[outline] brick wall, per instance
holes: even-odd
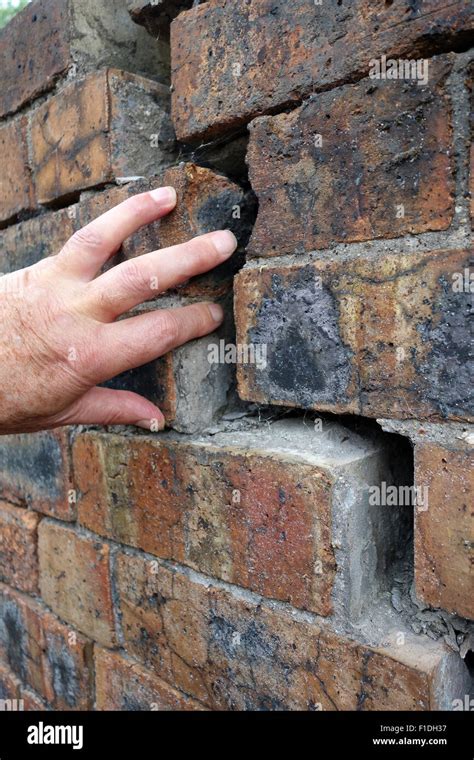
[[[169,428],[159,435],[127,428],[78,428],[3,437],[0,443],[0,700],[22,699],[25,709],[96,710],[456,710],[472,689],[474,635],[473,407],[469,320],[472,301],[470,189],[473,177],[469,127],[472,75],[470,3],[406,2],[249,0],[244,2],[173,0],[35,0],[0,33],[3,88],[0,97],[0,272],[9,273],[57,252],[73,232],[127,196],[162,183],[176,187],[180,202],[170,217],[141,231],[123,245],[114,262],[218,228],[232,227],[240,242],[233,260],[140,308],[186,304],[205,297],[223,303],[228,316],[220,331],[110,381],[114,387],[137,390],[161,405]],[[376,76],[375,59],[385,74],[391,60],[415,62],[399,77]]]

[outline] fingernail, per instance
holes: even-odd
[[[136,427],[137,426],[146,430],[156,432],[164,429],[165,425],[164,419],[160,418],[161,419],[155,418],[146,419],[140,420],[134,423]]]
[[[237,240],[233,233],[229,230],[224,230],[213,233],[213,241],[218,253],[224,257],[228,257],[234,252],[237,247]]]
[[[219,305],[214,303],[209,305],[209,309],[214,320],[218,323],[222,322],[222,321],[224,317],[224,313],[222,307]]]
[[[176,205],[177,197],[175,189],[170,186],[165,187],[161,187],[150,191],[150,195],[155,201],[168,206],[172,206]]]

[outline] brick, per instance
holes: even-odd
[[[428,640],[421,642],[408,634],[405,646],[384,645],[376,648],[355,642],[313,620],[301,619],[289,610],[270,607],[253,598],[248,598],[191,578],[183,572],[169,569],[143,556],[130,556],[122,552],[117,559],[117,585],[126,650],[157,675],[213,709],[254,710],[349,710],[425,710],[449,703],[452,698],[465,693],[467,670],[456,655],[442,644]],[[439,673],[452,666],[453,677],[440,682]]]
[[[56,254],[75,231],[74,216],[76,212],[76,207],[72,206],[67,209],[63,209],[41,215],[12,226],[0,232],[0,271],[5,274],[27,267],[48,256]]]
[[[183,442],[162,436],[158,439],[89,433],[77,437],[73,452],[76,485],[78,489],[78,521],[89,530],[120,543],[124,543],[162,558],[175,560],[201,572],[322,615],[332,614],[334,604],[345,608],[349,616],[357,617],[370,603],[373,595],[384,582],[377,571],[404,542],[406,533],[411,530],[409,515],[395,509],[393,523],[369,508],[368,488],[382,478],[388,478],[383,444],[357,436],[341,426],[329,425],[321,435],[297,420],[275,424],[257,432],[213,435],[212,439]],[[338,582],[336,591],[336,542],[344,552],[351,552],[352,564],[340,557],[337,562]],[[362,548],[369,539],[373,548],[370,555]],[[337,539],[334,524],[340,526]]]
[[[162,36],[169,37],[170,26],[171,22],[181,11],[186,10],[192,7],[193,0],[127,0],[129,12],[134,22],[145,27],[145,29],[157,39]]]
[[[38,542],[41,596],[44,600],[58,616],[72,624],[83,633],[106,646],[113,646],[115,642],[114,619],[112,605],[112,593],[109,570],[110,548],[95,537],[80,535],[71,528],[45,519],[39,527]]]
[[[376,6],[368,0],[361,0],[336,7],[333,2],[316,5],[305,0],[255,0],[251,3],[229,3],[224,0],[211,0],[179,15],[171,25],[172,75],[173,92],[172,103],[173,118],[179,141],[194,141],[206,139],[236,128],[258,115],[285,108],[308,95],[368,75],[371,60],[385,55],[389,58],[419,58],[466,40],[473,26],[469,0],[447,4],[441,0],[423,2],[423,10],[406,0]]]
[[[457,444],[443,445],[433,442],[415,444],[415,484],[420,488],[428,489],[428,509],[416,511],[415,530],[415,572],[416,586],[419,596],[429,604],[474,620],[474,497],[474,453],[472,447],[457,440]]]
[[[11,670],[0,663],[0,712],[15,709],[19,706],[19,698],[21,683],[17,677],[13,674]]]
[[[57,619],[43,604],[16,592],[4,585],[0,585],[0,660],[8,665],[12,672],[21,682],[23,686],[31,689],[54,709],[61,710],[78,710],[89,709],[92,703],[91,654],[91,644],[78,633]]]
[[[262,370],[251,364],[238,364],[239,394],[244,400],[379,417],[472,420],[472,393],[467,348],[469,344],[468,323],[471,296],[458,282],[469,262],[469,250],[434,250],[428,254],[387,253],[382,256],[341,257],[337,259],[322,257],[302,266],[294,265],[243,269],[236,277],[235,305],[238,344],[267,344],[267,366]]]
[[[96,695],[96,710],[132,711],[181,711],[204,710],[202,705],[180,693],[152,673],[146,670],[130,658],[96,646],[94,652]]]
[[[39,515],[33,512],[0,501],[0,581],[4,582],[26,592],[36,592],[38,585],[37,531]]]
[[[115,0],[104,0],[99,4],[89,0],[37,0],[29,5],[9,23],[8,28],[0,32],[0,68],[2,72],[3,87],[0,96],[0,117],[13,112],[37,96],[53,88],[59,78],[73,72],[83,72],[107,65],[128,68],[132,64],[137,71],[148,72],[163,78],[168,70],[163,59],[167,48],[158,41],[152,47],[145,32],[131,22],[122,3]],[[102,33],[106,27],[108,34]]]
[[[422,87],[416,81],[392,80],[377,81],[369,79],[314,96],[289,114],[257,119],[250,126],[250,140],[247,158],[252,186],[259,199],[259,211],[249,247],[250,256],[267,256],[301,252],[328,247],[337,242],[352,242],[446,229],[451,225],[454,209],[454,167],[452,159],[452,110],[446,87],[446,79],[451,69],[454,55],[429,60],[429,83]],[[316,139],[322,140],[321,146],[315,144]]]
[[[0,443],[0,497],[16,504],[25,505],[39,512],[65,520],[73,520],[75,516],[75,501],[72,486],[72,475],[69,448],[69,428],[28,434],[2,436]]]
[[[0,172],[0,227],[13,220],[21,213],[33,209],[35,205],[33,187],[28,162],[26,127],[26,117],[21,117],[0,126],[0,155],[9,159],[2,161]]]
[[[31,165],[38,201],[45,204],[70,197],[82,190],[106,183],[120,177],[143,176],[152,175],[172,162],[174,142],[168,111],[168,92],[164,86],[146,79],[114,69],[108,69],[90,75],[81,81],[71,83],[35,110],[30,119],[32,149]],[[152,147],[153,134],[157,136],[157,148]]]
[[[228,261],[209,272],[194,278],[175,289],[180,295],[190,297],[218,297],[223,295],[231,288],[233,275],[243,262],[243,249],[249,237],[254,215],[254,203],[247,193],[237,184],[210,170],[191,163],[183,163],[176,167],[168,168],[161,176],[130,183],[121,188],[114,188],[81,200],[79,207],[79,226],[83,226],[125,199],[140,192],[145,192],[156,187],[170,185],[176,189],[178,198],[177,207],[171,214],[143,228],[125,242],[120,252],[110,263],[115,264],[151,251],[187,242],[190,238],[219,229],[231,228],[239,242],[239,249]]]

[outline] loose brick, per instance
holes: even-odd
[[[72,477],[69,447],[69,429],[65,429],[28,434],[2,436],[0,443],[0,498],[19,504],[25,504],[36,511],[65,520],[73,520],[75,516],[75,497],[72,485]]]
[[[367,257],[331,259],[325,257],[303,266],[264,267],[244,269],[236,277],[235,307],[238,343],[267,345],[267,366],[262,370],[251,364],[238,366],[239,392],[242,398],[256,402],[281,404],[344,413],[401,418],[472,419],[473,410],[468,351],[468,318],[471,307],[470,294],[457,283],[469,262],[469,251],[447,250],[421,254],[387,254],[379,258]]]
[[[31,167],[38,201],[45,204],[77,194],[81,190],[99,185],[119,177],[143,176],[152,175],[173,161],[174,138],[169,120],[168,92],[164,86],[146,79],[114,69],[107,69],[70,84],[35,110],[30,119],[32,150]],[[152,147],[154,134],[157,147]]]
[[[135,711],[181,711],[204,710],[202,705],[180,693],[152,673],[146,670],[130,658],[96,646],[94,651],[96,698],[96,710]]]
[[[367,0],[337,5],[324,2],[317,5],[306,0],[255,0],[251,3],[229,3],[224,0],[212,0],[182,13],[171,24],[172,74],[173,92],[172,109],[178,140],[193,141],[211,137],[239,126],[258,115],[284,108],[310,94],[367,75],[372,59],[385,55],[389,58],[421,58],[467,37],[472,27],[470,3],[464,0],[447,5],[441,0],[430,0],[423,4],[423,11],[408,0],[376,6]]]
[[[210,575],[325,616],[333,612],[333,599],[355,618],[369,604],[373,594],[384,582],[378,571],[403,543],[409,516],[395,509],[394,522],[383,522],[383,514],[371,514],[367,489],[381,478],[388,478],[382,443],[366,440],[335,424],[320,434],[296,420],[278,423],[258,432],[214,435],[211,441],[184,442],[170,438],[154,439],[90,433],[77,436],[73,452],[76,484],[79,492],[78,520],[91,531],[166,559],[174,560]],[[337,564],[339,580],[336,592],[336,560],[333,547],[337,542],[345,553],[351,552],[352,564],[339,557]],[[372,544],[370,557],[362,548],[368,539]],[[345,509],[342,493],[349,492],[347,504],[352,516]],[[341,527],[336,541],[333,521]]]
[[[194,0],[128,0],[127,3],[130,14],[134,22],[145,27],[146,30],[156,38],[160,38],[162,36],[169,37],[170,25],[172,20],[182,11],[191,8]]]
[[[26,592],[36,592],[38,585],[37,531],[39,515],[33,512],[0,501],[0,580]]]
[[[193,237],[219,229],[231,228],[239,242],[239,249],[230,259],[208,273],[194,278],[175,289],[181,295],[191,297],[218,297],[225,294],[231,286],[233,275],[243,261],[243,248],[249,239],[254,213],[254,201],[237,184],[210,170],[191,163],[183,163],[178,166],[167,169],[161,176],[130,183],[122,188],[114,188],[81,200],[79,207],[79,226],[83,226],[125,199],[137,193],[144,192],[159,186],[171,186],[176,189],[178,198],[176,209],[164,218],[143,228],[125,242],[120,252],[110,263],[115,264],[154,250],[184,243]]]
[[[415,444],[415,483],[418,487],[427,489],[428,499],[427,509],[416,510],[415,533],[415,572],[416,586],[419,596],[429,604],[474,620],[474,497],[474,454],[472,446],[458,442],[449,446],[430,442]]]
[[[375,81],[369,79],[314,96],[293,112],[273,117],[263,117],[251,123],[248,157],[251,183],[259,199],[259,211],[249,247],[251,256],[267,256],[301,252],[328,247],[337,242],[351,242],[383,237],[392,238],[406,234],[448,229],[452,221],[454,209],[454,167],[452,159],[452,108],[445,86],[454,55],[429,60],[429,82],[425,87],[414,81],[396,80]]]
[[[35,207],[34,192],[28,162],[26,127],[26,117],[21,117],[0,126],[0,154],[3,158],[0,171],[0,227],[12,220],[22,212],[31,210]]]
[[[132,556],[122,553],[117,558],[117,583],[126,650],[159,676],[213,709],[265,710],[348,710],[419,710],[434,709],[465,693],[467,670],[454,653],[441,644],[428,640],[421,642],[407,635],[405,646],[386,646],[375,648],[354,642],[330,629],[297,617],[289,611],[271,608],[254,600],[191,579],[187,574],[165,568],[145,556]],[[438,673],[455,662],[452,677],[439,684]]]
[[[0,585],[0,660],[6,663],[16,677],[50,704],[53,709],[63,710],[74,709],[90,709],[92,702],[91,683],[91,644],[77,632],[60,621],[41,603],[15,592],[4,585]]]
[[[0,67],[3,85],[0,95],[0,116],[13,112],[32,99],[52,88],[60,77],[72,70],[82,72],[106,65],[128,68],[132,64],[137,71],[152,73],[160,78],[165,76],[167,69],[164,59],[167,47],[158,41],[152,47],[146,34],[131,22],[122,3],[112,0],[104,0],[99,4],[90,0],[37,0],[30,4],[8,24],[7,28],[0,32]],[[108,34],[102,33],[106,27]]]
[[[71,528],[45,519],[40,525],[38,547],[39,555],[41,596],[57,615],[69,622],[94,640],[107,646],[113,646],[115,642],[114,619],[112,605],[112,594],[109,569],[110,553],[109,546],[91,537],[80,535]]]

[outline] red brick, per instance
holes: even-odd
[[[433,607],[438,607],[474,620],[474,451],[467,445],[443,445],[435,443],[417,443],[415,447],[415,483],[418,487],[427,489],[428,508],[416,510],[415,533],[415,575],[417,591],[420,597]]]
[[[144,176],[151,175],[171,162],[174,143],[168,124],[168,93],[164,86],[135,75],[113,69],[106,69],[77,82],[73,82],[37,108],[30,118],[30,131],[32,147],[31,167],[38,201],[45,204],[72,196],[83,190],[111,181],[117,177]],[[160,149],[152,147],[151,138],[154,133],[160,135]]]
[[[26,127],[26,117],[21,117],[0,126],[0,153],[2,160],[0,171],[0,227],[12,220],[22,212],[31,210],[35,207],[34,192],[28,162]]]
[[[113,646],[115,642],[115,631],[109,567],[110,559],[110,547],[93,537],[82,536],[67,526],[45,520],[39,526],[39,538],[38,547],[39,555],[41,596],[56,614],[96,641],[107,646]]]
[[[470,293],[452,287],[468,265],[470,251],[433,251],[429,253],[403,254],[316,259],[309,264],[244,269],[236,276],[235,309],[237,320],[237,342],[243,344],[266,344],[268,355],[266,369],[257,369],[256,365],[238,365],[239,392],[242,398],[256,402],[318,409],[338,413],[354,413],[371,417],[453,419],[472,420],[472,391],[466,351],[469,344],[468,321]]]
[[[194,700],[182,694],[129,658],[96,646],[94,652],[96,695],[96,710],[135,711],[181,711],[204,710],[205,708]]]
[[[171,186],[176,189],[178,198],[176,209],[164,218],[143,228],[125,242],[120,252],[110,263],[115,264],[151,251],[187,242],[193,237],[219,229],[229,228],[233,230],[242,246],[247,242],[251,226],[252,205],[241,187],[217,173],[191,163],[183,164],[167,169],[161,176],[130,183],[121,188],[114,188],[82,200],[79,205],[78,226],[83,226],[130,196],[161,186]],[[231,259],[210,272],[193,279],[175,289],[180,295],[190,297],[218,297],[226,293],[232,285],[232,276],[242,262],[241,248]],[[234,213],[240,213],[240,218],[234,219]]]
[[[314,96],[292,113],[258,119],[251,124],[248,157],[251,183],[259,199],[259,211],[249,247],[251,256],[268,256],[302,252],[328,247],[337,242],[363,241],[375,238],[392,238],[411,233],[448,229],[452,221],[454,209],[454,166],[452,158],[452,110],[446,87],[446,79],[451,69],[454,55],[429,60],[429,84],[423,87],[414,81],[365,79],[358,83]],[[321,147],[315,145],[316,135],[323,141]]]
[[[78,437],[74,445],[75,478],[79,493],[78,521],[93,532],[162,557],[176,560],[208,574],[254,590],[266,596],[291,602],[296,606],[314,610],[324,615],[330,614],[332,607],[331,595],[335,572],[335,562],[331,539],[331,504],[337,479],[337,467],[318,466],[302,454],[299,459],[279,451],[264,451],[257,438],[253,445],[233,439],[229,444],[204,445],[107,435],[87,434]]]
[[[169,68],[165,61],[168,45],[160,41],[151,46],[147,34],[132,23],[123,4],[113,0],[104,0],[100,3],[78,0],[35,0],[12,19],[7,28],[0,32],[0,65],[3,86],[0,95],[0,117],[16,110],[39,95],[52,89],[60,78],[66,75],[95,69],[99,66],[110,65],[151,73],[159,79],[166,76]]]
[[[0,580],[26,592],[36,592],[38,584],[37,530],[39,515],[33,512],[0,501]]]
[[[58,76],[65,72],[72,62],[65,32],[68,22],[68,4],[63,0],[37,0],[25,9],[9,23],[8,27],[0,33],[0,68],[2,72],[3,85],[0,95],[0,115],[17,110],[21,105],[42,92],[51,88]]]
[[[426,710],[448,702],[465,688],[464,669],[460,664],[460,677],[439,681],[442,670],[460,658],[442,644],[426,639],[421,642],[408,633],[404,646],[385,645],[376,648],[355,642],[314,621],[298,618],[289,610],[273,609],[253,598],[245,599],[228,591],[192,580],[183,572],[173,571],[144,557],[119,554],[117,564],[117,584],[126,650],[157,675],[213,709],[258,710],[312,710]],[[396,631],[388,631],[388,637],[395,637]]]
[[[178,139],[185,141],[201,140],[236,128],[257,115],[284,108],[310,94],[368,74],[371,60],[385,54],[389,58],[420,58],[442,48],[448,38],[453,45],[457,37],[467,37],[472,25],[470,3],[466,0],[446,4],[443,0],[426,0],[421,8],[406,0],[376,5],[368,0],[341,4],[322,2],[319,6],[307,0],[254,0],[250,3],[229,3],[225,0],[210,0],[200,6],[180,14],[171,24],[172,78],[173,89],[172,110]]]
[[[0,585],[0,659],[7,665],[22,684],[35,692],[57,710],[81,709],[89,709],[92,703],[91,654],[91,644],[80,634],[57,619],[43,604],[16,592],[4,585]]]
[[[69,444],[69,428],[57,430],[36,433],[2,436],[0,448],[0,497],[20,505],[26,505],[35,510],[65,520],[73,520],[75,516],[75,496],[73,488]]]

